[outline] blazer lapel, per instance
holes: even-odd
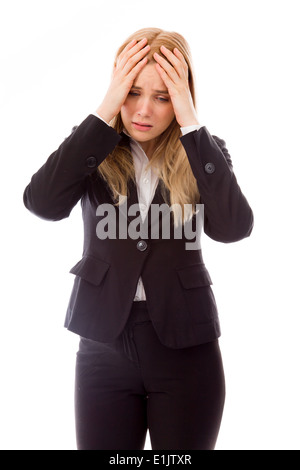
[[[148,224],[148,230],[151,230],[151,225],[159,223],[159,212],[155,211],[151,214],[151,205],[157,205],[166,204],[170,205],[170,194],[169,192],[161,180],[159,179],[153,199],[150,206],[146,217],[144,221],[140,220],[140,224],[146,228]],[[137,189],[136,181],[130,180],[128,183],[128,195],[127,199],[122,205],[118,206],[124,217],[126,216],[128,225],[140,215],[138,208],[139,203]],[[130,149],[130,138],[123,131],[121,134],[123,138],[120,144],[127,145]],[[134,206],[131,210],[129,209]]]

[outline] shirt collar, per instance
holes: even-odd
[[[132,138],[125,128],[124,127],[122,132],[129,137],[130,141],[131,149],[134,157],[136,157],[143,163],[145,163],[145,160],[148,164],[148,158],[141,146],[136,140]]]

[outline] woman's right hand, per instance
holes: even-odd
[[[119,112],[126,99],[135,79],[147,62],[147,57],[145,57],[151,48],[147,43],[147,39],[145,38],[138,42],[134,40],[129,43],[119,55],[113,73],[111,82],[103,101],[97,110],[97,114],[105,121],[109,123]]]

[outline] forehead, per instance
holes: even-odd
[[[138,75],[133,84],[133,86],[134,86],[145,89],[167,90],[167,89],[164,83],[158,73],[155,66],[155,63],[150,63],[145,66]]]

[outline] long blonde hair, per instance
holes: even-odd
[[[156,148],[147,166],[155,167],[165,187],[169,192],[170,204],[176,208],[173,213],[176,226],[190,217],[195,211],[195,204],[199,203],[200,197],[196,181],[194,177],[185,151],[179,139],[181,135],[180,127],[175,118],[169,126],[157,139]],[[130,179],[134,180],[135,174],[132,156],[129,147],[118,145],[108,157],[99,165],[98,170],[110,188],[117,206],[124,196],[128,195],[127,185]],[[153,56],[154,52],[161,53],[159,48],[163,45],[172,51],[176,46],[184,56],[189,68],[189,85],[194,105],[196,105],[195,90],[195,84],[190,50],[187,41],[179,34],[175,32],[169,32],[156,28],[145,28],[136,32],[126,39],[117,52],[115,59],[115,64],[120,53],[132,39],[140,40],[146,37],[151,48],[148,54],[148,63],[154,62]],[[124,128],[120,112],[109,124],[120,134]],[[193,212],[184,211],[185,204],[190,204]],[[185,216],[182,218],[183,210]],[[178,207],[182,209],[176,211]]]

